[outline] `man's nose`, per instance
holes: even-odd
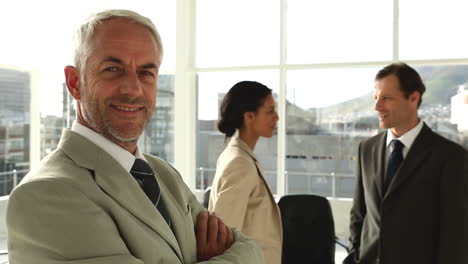
[[[123,81],[120,87],[120,92],[123,94],[127,94],[131,97],[135,97],[139,96],[142,92],[142,86],[140,81],[138,77],[138,73],[136,72],[130,72],[125,75],[125,76]]]
[[[382,103],[380,99],[375,99],[374,110],[377,111],[381,110],[382,108]]]

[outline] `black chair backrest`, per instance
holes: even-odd
[[[282,197],[278,203],[281,213],[283,228],[283,264],[334,264],[335,246],[335,236],[334,223],[331,208],[329,202],[326,198],[320,196],[308,194],[309,195],[287,195]]]

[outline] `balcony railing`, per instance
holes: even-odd
[[[354,187],[354,181],[355,177],[354,173],[316,172],[292,171],[284,171],[286,188],[286,194],[312,193],[332,198],[352,198]],[[209,168],[199,167],[196,171],[196,189],[204,190],[209,186],[211,186],[215,173],[215,168]],[[276,179],[277,171],[273,170],[265,170],[266,177],[272,191],[276,194]]]
[[[29,171],[30,170],[11,170],[13,171],[0,172],[0,196],[2,196],[9,195],[13,188],[17,186],[18,184],[22,179]]]
[[[355,177],[353,173],[339,173],[292,171],[285,171],[285,188],[287,194],[304,193],[312,193],[333,198],[351,198],[354,190],[354,181]],[[6,172],[0,172],[0,196],[8,195],[11,191],[30,170],[13,170]],[[215,168],[207,168],[201,167],[196,169],[196,189],[200,190],[204,190],[211,185],[215,174]],[[276,194],[276,179],[277,171],[273,170],[265,170],[266,177],[272,191]]]

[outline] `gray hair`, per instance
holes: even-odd
[[[83,78],[84,72],[86,62],[90,54],[90,42],[94,34],[96,26],[106,20],[113,18],[123,18],[142,25],[149,29],[155,39],[160,55],[160,60],[162,60],[163,49],[160,36],[155,26],[150,19],[133,11],[127,10],[105,10],[89,16],[85,23],[81,25],[75,34],[75,43],[74,62],[75,66]]]

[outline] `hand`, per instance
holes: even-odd
[[[209,212],[203,211],[198,216],[196,229],[197,249],[197,257],[198,261],[202,261],[207,260],[213,257],[221,255],[227,249],[232,245],[233,241],[233,235],[232,230],[228,227],[222,222],[221,218],[217,217],[214,212],[209,216]]]

